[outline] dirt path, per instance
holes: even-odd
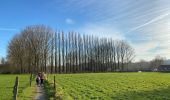
[[[40,86],[42,87],[38,86],[37,87],[36,94],[34,98],[34,100],[46,100],[45,91],[44,92],[44,87]]]

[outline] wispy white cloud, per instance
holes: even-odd
[[[148,60],[153,58],[154,57],[159,54],[168,58],[170,58],[170,53],[168,53],[170,50],[170,42],[168,42],[168,41],[170,37],[170,1],[168,0],[150,0],[152,1],[144,0],[125,0],[127,1],[121,0],[91,0],[87,2],[87,0],[64,0],[62,1],[56,0],[59,6],[56,7],[61,8],[62,8],[64,14],[73,14],[82,18],[84,20],[80,20],[78,21],[82,21],[78,31],[85,33],[92,34],[101,37],[111,37],[115,39],[125,39],[130,42],[133,47],[135,48],[136,52],[136,58],[137,60],[142,59],[144,59]],[[62,2],[67,2],[68,3],[64,3]],[[91,24],[88,23],[93,23]]]
[[[65,20],[66,24],[75,24],[75,21],[73,19],[69,18],[68,18],[66,19]]]
[[[138,61],[141,59],[150,60],[154,58],[155,56],[154,52],[151,52],[152,49],[157,47],[158,45],[158,43],[151,41],[146,41],[148,42],[135,43],[131,43],[132,47],[134,47],[135,51],[136,51],[135,54],[137,55],[135,60]]]
[[[13,28],[0,28],[0,31],[17,31],[17,29]]]
[[[121,39],[125,40],[125,36],[120,32],[117,30],[112,26],[113,27],[106,25],[102,25],[87,23],[89,24],[87,24],[79,29],[78,30],[79,32],[84,33],[88,35],[93,35],[94,36],[101,37],[99,38],[105,37],[118,40],[123,40]]]

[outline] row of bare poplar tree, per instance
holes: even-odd
[[[13,38],[10,42],[8,48],[8,60],[13,67],[14,65],[14,69],[21,73],[28,73],[41,71],[53,73],[70,73],[93,72],[97,72],[120,71],[125,71],[129,63],[133,60],[134,56],[134,50],[126,41],[120,40],[114,40],[106,38],[100,38],[92,36],[79,34],[74,32],[70,32],[66,34],[64,32],[60,31],[54,31],[49,27],[42,25],[37,25],[33,26],[29,26],[24,29]]]

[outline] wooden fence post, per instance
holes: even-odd
[[[46,74],[46,79],[48,82],[48,74]]]
[[[56,84],[55,75],[54,78],[54,89],[56,89]]]
[[[13,100],[17,100],[17,96],[18,92],[19,80],[17,75],[15,82],[15,84],[13,90],[13,96],[14,94],[13,98],[14,96]]]
[[[30,87],[32,84],[32,74],[31,72],[30,81]]]

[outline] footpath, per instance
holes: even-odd
[[[34,100],[46,100],[45,91],[44,92],[44,87],[40,86],[37,86],[35,98],[34,96]]]

